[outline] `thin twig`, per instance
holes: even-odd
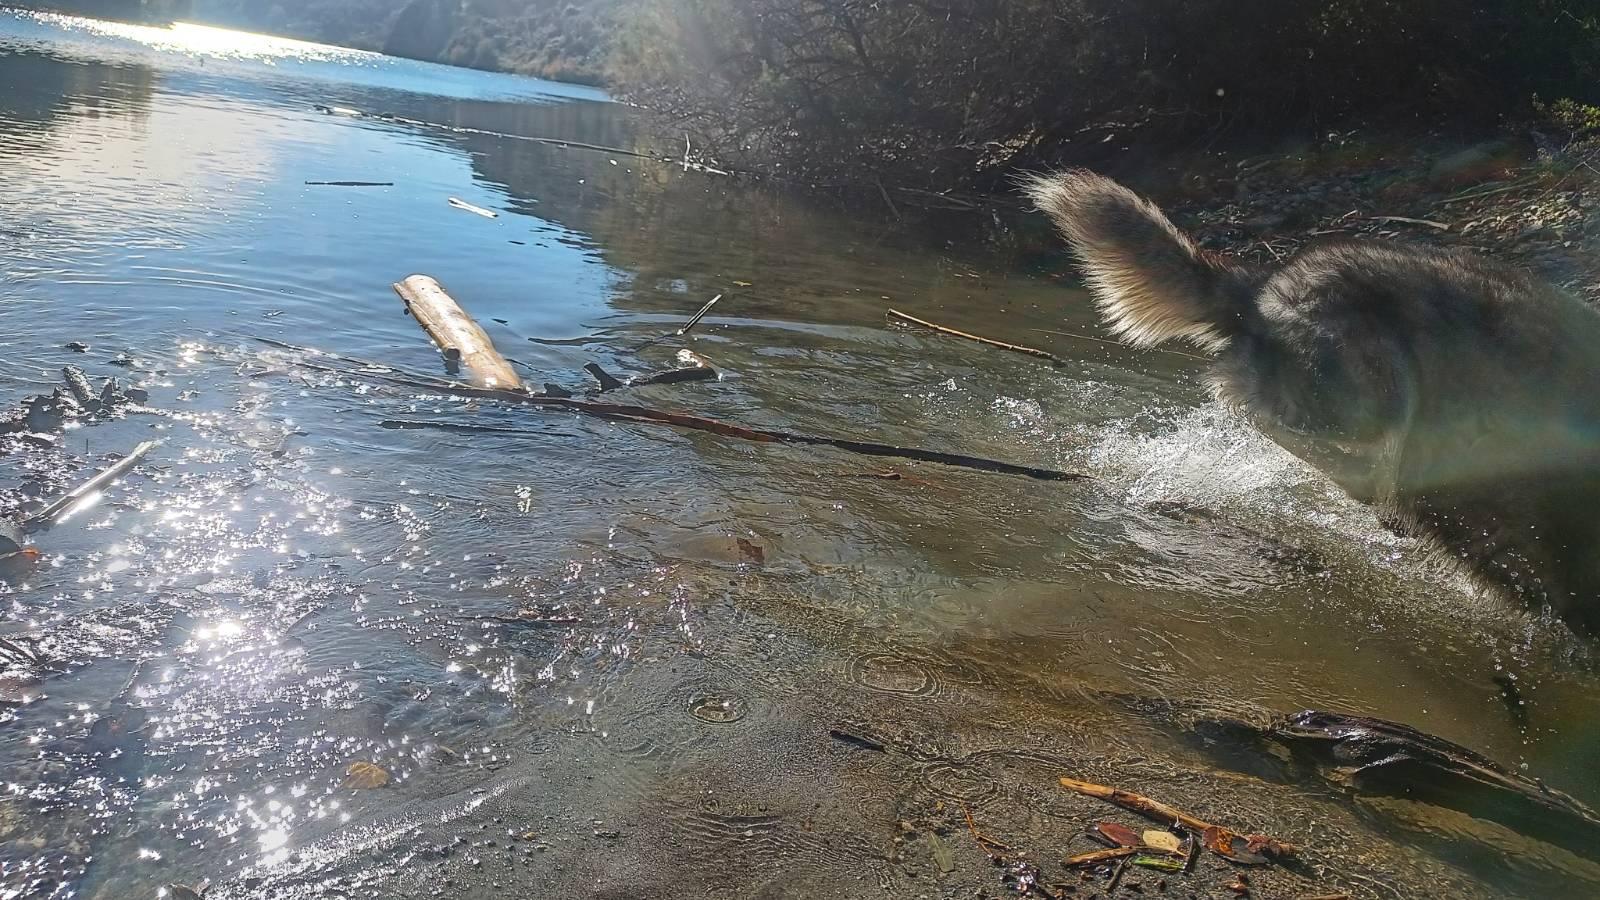
[[[486,218],[497,218],[499,214],[495,211],[484,208],[452,196],[447,198],[447,201],[452,207],[476,214]]]
[[[1534,175],[1508,183],[1492,189],[1460,194],[1441,200],[1438,205],[1449,205],[1460,202],[1492,196],[1530,186],[1538,180],[1538,176]]]
[[[1117,847],[1113,848],[1087,852],[1066,858],[1062,861],[1064,867],[1073,868],[1092,865],[1096,865],[1114,860],[1120,860],[1141,852],[1143,848],[1137,847]]]
[[[1410,224],[1427,227],[1442,231],[1449,231],[1451,226],[1446,223],[1430,220],[1401,216],[1382,215],[1370,217],[1371,220],[1381,223],[1399,223]]]
[[[1000,341],[979,336],[943,326],[891,309],[886,310],[890,316],[922,326],[941,333],[1004,349],[1045,359],[1057,366],[1066,366],[1067,362],[1047,351]]]
[[[140,443],[127,455],[58,499],[43,510],[24,521],[22,525],[23,530],[29,533],[46,530],[63,520],[80,508],[80,502],[96,494],[124,475],[150,451],[161,443],[157,439]]]
[[[697,311],[675,334],[677,336],[682,336],[686,334],[698,324],[712,308],[723,298],[723,294],[719,293],[712,298]]]
[[[901,220],[902,216],[882,183],[881,179],[875,178],[874,181],[881,196],[896,220]]]
[[[1168,825],[1177,824],[1199,835],[1208,848],[1222,856],[1239,861],[1247,853],[1253,855],[1265,854],[1279,859],[1296,855],[1297,849],[1293,844],[1267,836],[1255,834],[1239,835],[1227,828],[1204,820],[1155,799],[1133,792],[1066,777],[1058,779],[1062,787],[1080,794],[1102,800]]]
[[[634,348],[634,353],[655,344],[669,337],[680,337],[685,335],[700,322],[711,309],[725,296],[719,293],[704,304],[683,326],[672,332],[648,340]]]
[[[558,138],[508,133],[457,125],[450,125],[389,114],[373,114],[347,108],[319,107],[324,112],[337,112],[361,118],[373,118],[388,122],[443,130],[461,134],[475,134],[511,140],[525,141],[563,148],[600,152],[661,162],[674,162],[671,158],[661,154]]]
[[[1126,856],[1120,860],[1110,881],[1107,890],[1108,896],[1114,894],[1130,862],[1130,857]]]
[[[1166,348],[1154,347],[1141,348],[1131,346],[1119,341],[1070,332],[1039,328],[1029,328],[1033,331],[1111,345],[1134,351],[1163,353],[1206,362],[1213,361],[1207,357]]]
[[[572,436],[562,432],[542,431],[513,427],[423,420],[384,419],[378,423],[380,427],[392,430],[422,430],[426,429],[460,433],[499,433],[538,436]]]
[[[984,850],[992,856],[991,847],[1010,852],[1013,848],[984,834],[977,828],[974,818],[968,805],[963,801],[961,805],[969,830],[974,838]]]
[[[907,187],[898,187],[897,191],[909,194],[925,196],[945,201],[951,204],[956,208],[970,210],[979,208],[977,204],[965,199],[947,194],[938,193],[933,191]]]

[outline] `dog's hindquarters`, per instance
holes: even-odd
[[[1268,270],[1244,271],[1207,257],[1151,203],[1109,180],[1083,171],[1033,180],[1027,191],[1074,247],[1095,300],[1112,330],[1130,343],[1146,346],[1181,336],[1217,351],[1209,376],[1219,397],[1246,415],[1274,441],[1331,477],[1351,495],[1380,509],[1384,517],[1439,548],[1483,586],[1553,610],[1577,630],[1600,634],[1600,516],[1600,405],[1591,387],[1600,380],[1600,315],[1575,299],[1500,263],[1458,252],[1394,243],[1347,241],[1314,244]]]
[[[1024,188],[1038,207],[1047,213],[1072,247],[1082,265],[1091,294],[1113,333],[1132,345],[1147,346],[1184,337],[1208,349],[1218,349],[1249,328],[1256,313],[1252,304],[1253,279],[1239,270],[1211,260],[1155,206],[1114,181],[1086,171],[1076,170],[1050,176],[1035,177]]]

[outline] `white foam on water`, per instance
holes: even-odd
[[[1396,534],[1381,523],[1375,510],[1351,498],[1317,470],[1283,449],[1217,400],[1192,408],[1149,408],[1133,419],[1097,425],[1075,454],[1079,466],[1094,473],[1102,487],[1133,508],[1168,503],[1201,510],[1230,523],[1319,548],[1358,565],[1390,571],[1411,581],[1446,588],[1452,593],[1477,593],[1420,541]]]
[[[1188,411],[1155,412],[1155,419],[1166,421],[1152,429],[1115,428],[1101,434],[1097,443],[1088,450],[1089,463],[1123,490],[1127,501],[1142,505],[1162,501],[1179,501],[1218,509],[1248,510],[1258,513],[1282,510],[1303,500],[1325,503],[1329,512],[1354,513],[1366,511],[1315,470],[1283,449],[1216,401]]]

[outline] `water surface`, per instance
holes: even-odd
[[[1288,775],[1190,739],[1187,717],[1328,708],[1398,720],[1469,746],[1596,804],[1596,673],[1587,649],[1557,627],[1498,607],[1207,398],[1201,361],[1040,332],[1098,334],[1084,300],[1009,222],[982,212],[903,223],[876,206],[846,214],[801,193],[608,153],[516,139],[540,136],[634,150],[675,149],[597,91],[186,26],[172,31],[0,13],[0,391],[5,405],[57,383],[63,364],[144,386],[163,411],[68,431],[57,447],[11,446],[0,484],[11,507],[31,484],[55,491],[148,436],[165,443],[107,500],[40,539],[41,559],[5,572],[0,896],[112,897],[210,878],[218,896],[629,896],[925,896],[1000,891],[998,875],[965,834],[963,804],[994,836],[1052,862],[1102,809],[1053,787],[1063,773],[1125,785],[1308,845],[1308,870],[1263,876],[1283,894],[1498,896],[1600,888],[1596,864],[1474,821],[1402,802],[1352,799],[1307,773]],[[413,271],[439,278],[537,382],[587,391],[586,362],[623,374],[663,368],[688,346],[722,370],[720,382],[633,389],[630,400],[758,425],[923,446],[1093,474],[1089,483],[1053,483],[455,401],[364,377],[306,369],[260,336],[434,373],[441,365],[388,286]],[[1060,354],[1063,367],[887,323],[888,307]],[[380,428],[394,418],[520,429],[472,434]],[[691,337],[652,343],[718,292],[725,298]],[[356,791],[345,774],[358,761],[382,766],[391,784]],[[894,751],[879,755],[829,737],[830,727],[875,735]],[[1527,703],[1514,715],[1497,683],[1511,678]],[[450,196],[499,212],[492,220],[450,207]],[[308,185],[311,181],[393,182],[388,188]]]

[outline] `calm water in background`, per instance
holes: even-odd
[[[1361,895],[1530,893],[1549,883],[1600,887],[1595,864],[1402,804],[1352,803],[1317,781],[1233,773],[1136,697],[1244,716],[1316,706],[1392,718],[1461,742],[1599,804],[1596,670],[1585,648],[1557,628],[1504,613],[1206,399],[1199,361],[1053,336],[1033,328],[1095,333],[1082,295],[1018,260],[1007,222],[910,229],[873,211],[846,217],[796,195],[641,160],[511,139],[539,135],[625,148],[658,146],[626,109],[591,90],[186,26],[167,31],[0,13],[0,401],[53,386],[63,364],[145,385],[168,417],[136,417],[68,432],[61,450],[16,450],[0,487],[61,482],[152,435],[165,443],[109,500],[41,539],[42,560],[6,574],[1,634],[40,657],[11,661],[4,687],[15,705],[0,733],[0,896],[108,896],[210,877],[220,895],[427,895],[443,882],[463,896],[917,895],[999,889],[982,856],[964,844],[955,870],[930,863],[922,823],[967,802],[997,836],[1053,859],[1087,814],[1051,788],[1061,773],[1125,782],[1306,841],[1323,882]],[[1049,483],[462,403],[297,367],[262,336],[434,372],[439,360],[388,288],[411,271],[437,276],[540,381],[585,390],[585,362],[624,372],[661,368],[688,345],[724,371],[721,382],[636,389],[636,400],[759,425],[859,436],[1093,473],[1091,484]],[[1064,367],[885,324],[889,306],[1063,355]],[[879,758],[827,738],[843,722],[916,749]],[[498,425],[524,433],[466,434],[380,428],[393,418]],[[644,346],[718,292],[727,296],[691,339]],[[367,792],[344,785],[351,762],[378,763],[395,781]],[[1528,702],[1524,719],[1509,713],[1494,678],[1513,676]],[[317,105],[401,116],[430,126],[318,111]],[[450,195],[500,212],[493,220],[449,207]],[[532,610],[551,621],[530,625],[493,620]],[[393,187],[310,186],[335,180],[393,182]]]

